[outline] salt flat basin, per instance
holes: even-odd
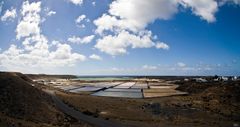
[[[154,89],[143,89],[143,92],[146,93],[174,93],[178,91],[175,90],[170,88],[166,88],[162,89],[163,88],[159,89],[161,88],[156,88]]]
[[[110,92],[141,92],[141,89],[132,89],[131,87],[131,89],[117,88],[110,88],[103,91]]]
[[[92,94],[94,96],[98,96],[113,97],[117,97],[132,98],[143,98],[142,92],[116,92],[104,91],[100,91]]]
[[[158,86],[149,86],[151,90],[152,89],[175,89],[179,86],[177,85],[160,85]]]
[[[93,85],[91,86],[98,87],[104,87],[108,88],[113,86],[113,84],[109,83],[96,83]]]
[[[108,88],[113,87],[122,83],[123,82],[110,82],[106,83],[97,83],[92,86],[99,87],[104,87]]]
[[[165,86],[166,85],[171,85],[171,84],[164,82],[159,82],[157,83],[149,83],[149,85],[153,86],[157,86],[161,85]]]
[[[69,92],[75,93],[88,92],[92,92],[100,90],[104,88],[105,87],[94,87],[90,86],[86,86],[84,87],[83,87],[75,89],[69,90]]]
[[[135,84],[135,82],[127,82],[122,84],[121,84],[113,88],[129,88]]]
[[[148,84],[144,83],[138,83],[134,85],[130,88],[142,88],[147,89],[148,88]]]
[[[61,89],[62,90],[67,91],[73,89],[75,89],[80,87],[82,86],[76,86],[68,85],[66,86],[58,86],[57,88]]]
[[[185,95],[188,93],[184,92],[176,91],[178,92],[170,93],[157,93],[147,92],[143,93],[144,98],[148,98],[159,97],[174,96],[179,95]]]

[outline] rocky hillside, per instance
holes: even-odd
[[[0,72],[0,126],[56,126],[65,126],[70,123],[67,122],[72,122],[70,117],[66,117],[63,113],[59,111],[55,108],[50,96],[38,89],[31,85],[33,84],[31,79],[24,75],[20,73],[16,73]]]
[[[219,82],[215,82],[199,83],[191,81],[187,81],[189,82],[177,82],[180,86],[176,89],[190,93],[190,95],[186,97],[183,97],[189,102],[191,102],[193,108],[194,107],[203,110],[209,111],[214,113],[219,114],[228,118],[235,121],[240,121],[240,81]]]
[[[53,75],[39,74],[27,74],[25,75],[32,79],[59,79],[57,78],[64,79],[68,79],[77,78],[77,76],[71,75]]]

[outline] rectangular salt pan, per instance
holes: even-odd
[[[57,88],[64,90],[65,91],[73,89],[79,88],[79,86],[74,86],[68,85],[70,86],[65,86],[59,87]]]
[[[173,88],[173,89],[177,87],[178,86],[173,85],[169,86],[171,85],[167,86],[150,86],[151,89],[166,89]]]
[[[111,88],[104,90],[107,92],[141,92],[141,89],[129,89],[115,88]]]
[[[133,98],[143,98],[142,92],[110,92],[104,91],[101,91],[97,92],[91,95],[98,96],[113,97],[118,97]]]
[[[188,93],[184,92],[176,92],[174,93],[144,93],[144,98],[148,98],[157,97],[161,97],[172,96],[181,95],[185,95]]]
[[[107,87],[105,88],[113,87],[121,83],[116,83],[118,82],[114,83],[97,83],[92,86],[99,87]]]
[[[148,87],[148,85],[146,84],[136,84],[131,87],[132,88],[142,88],[147,89]]]
[[[86,87],[82,87],[77,89],[69,90],[69,92],[77,93],[80,92],[92,92],[97,91],[103,89],[102,87],[96,87],[84,86]]]
[[[126,82],[128,83],[124,83],[119,85],[113,88],[129,88],[135,84],[135,82]]]
[[[173,89],[163,88],[165,89],[144,89],[143,92],[146,93],[176,93],[177,91]]]

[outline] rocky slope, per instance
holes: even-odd
[[[52,101],[50,96],[40,90],[32,85],[34,84],[31,79],[27,76],[20,73],[16,73],[0,72],[0,126],[56,126],[65,126],[70,125],[72,119],[56,109]]]

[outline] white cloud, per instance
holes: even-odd
[[[82,14],[84,15],[80,15],[75,21],[76,23],[80,23],[82,21],[86,18],[86,15]]]
[[[227,1],[232,3],[239,4],[239,0],[219,0],[221,1],[213,0],[153,0],[149,1],[129,0],[114,0],[109,6],[108,12],[104,14],[100,17],[93,21],[97,28],[96,27],[95,33],[100,35],[101,37],[95,46],[99,50],[112,55],[117,55],[127,53],[127,48],[132,45],[125,40],[132,40],[130,39],[120,39],[119,36],[123,31],[128,31],[130,36],[129,37],[137,36],[139,39],[141,35],[139,31],[150,31],[145,28],[149,25],[148,24],[152,23],[156,20],[168,20],[172,18],[175,14],[179,12],[179,7],[186,9],[190,8],[193,14],[210,23],[216,21],[215,13],[218,11],[218,7],[220,2]],[[168,45],[164,43],[159,43],[151,42],[155,44],[156,48],[165,49],[169,49]],[[158,38],[153,37],[149,37],[155,41],[159,41]]]
[[[55,60],[77,60],[84,61],[86,59],[85,56],[75,53],[72,53],[71,51],[72,49],[70,45],[66,44],[57,44],[57,50],[53,52],[50,53],[52,54],[48,55]]]
[[[39,26],[40,22],[40,17],[39,13],[41,10],[41,2],[34,2],[30,4],[29,3],[28,1],[24,1],[22,5],[22,9],[21,13],[23,17],[22,18],[18,24],[16,29],[17,37],[16,35],[17,39],[18,39],[32,35],[36,35],[40,34],[40,30]]]
[[[70,2],[76,5],[81,5],[83,2],[83,0],[69,0]]]
[[[103,37],[96,42],[98,43],[94,46],[101,51],[107,53],[111,55],[119,55],[127,53],[127,47],[136,48],[149,48],[154,46],[156,44],[151,40],[155,37],[152,37],[151,31],[145,29],[148,24],[153,22],[157,19],[161,19],[166,20],[171,18],[178,10],[178,0],[152,0],[151,2],[147,1],[131,0],[132,1],[126,0],[116,0],[111,3],[108,12],[108,14],[104,14],[93,22],[97,27],[96,32]],[[105,31],[108,33],[113,33],[113,35],[106,35]]]
[[[157,19],[161,19],[166,20],[171,18],[177,11],[177,0],[152,0],[151,2],[147,1],[131,0],[132,1],[126,0],[116,0],[110,4],[109,15],[104,14],[100,19],[103,24],[106,20],[108,26],[105,30],[110,30],[108,29],[107,28],[112,28],[117,27],[123,29],[128,29],[135,32],[139,30],[143,30],[149,23],[153,22]],[[97,21],[98,22],[96,19],[96,25],[101,27],[102,26],[98,25]]]
[[[148,48],[153,46],[154,44],[151,39],[151,32],[142,32],[142,35],[138,35],[130,34],[130,33],[126,31],[121,31],[118,35],[112,36],[113,35],[104,36],[102,39],[98,39],[97,41],[97,45],[96,43],[95,48],[99,49],[101,51],[114,56],[117,55],[125,54],[127,53],[127,49],[128,47],[135,48]]]
[[[21,49],[15,46],[16,45],[11,45],[9,49],[0,54],[0,65],[8,70],[13,71],[20,71],[33,73],[34,72],[42,72],[43,70],[54,69],[52,68],[74,66],[76,62],[81,61],[85,61],[86,57],[83,55],[77,53],[73,53],[71,48],[70,45],[64,44],[58,44],[55,51],[49,51],[48,45],[44,43],[39,42],[35,42],[37,43],[32,50]],[[35,70],[37,69],[38,71]]]
[[[96,6],[96,2],[94,0],[92,3],[93,6]]]
[[[54,41],[50,44],[48,38],[41,34],[40,22],[41,20],[40,14],[41,8],[41,2],[34,2],[30,3],[26,1],[22,3],[21,19],[18,24],[16,29],[17,35],[16,35],[18,39],[23,38],[22,45],[18,47],[15,45],[11,45],[10,48],[4,51],[0,55],[0,66],[5,68],[7,70],[17,71],[21,71],[26,73],[43,72],[43,71],[48,72],[54,68],[63,67],[69,67],[73,66],[78,62],[84,61],[87,59],[84,55],[77,53],[73,52],[71,46],[62,42]],[[50,50],[50,48],[54,49],[56,50]],[[31,30],[35,28],[37,30]]]
[[[219,3],[220,7],[221,6],[227,3],[233,4],[240,5],[240,0],[220,0]]]
[[[186,64],[181,62],[178,62],[177,65],[179,67],[186,67]]]
[[[163,49],[168,50],[169,48],[170,47],[166,44],[162,42],[157,42],[155,46],[156,46],[157,49]]]
[[[83,21],[88,22],[90,22],[90,19],[86,18],[86,14],[85,16],[84,14],[79,16],[78,17],[75,21],[75,22],[79,28],[85,28],[85,24],[81,24]]]
[[[47,16],[51,16],[56,14],[56,12],[54,11],[49,11],[47,14]]]
[[[122,19],[126,19],[130,23],[137,28],[144,28],[146,27],[148,23],[152,22],[156,19],[166,19],[164,20],[171,18],[173,14],[177,12],[177,0],[151,0],[151,2],[147,1],[131,0],[132,1],[126,0],[117,0],[113,2],[112,3],[110,6],[109,12],[111,15],[118,16]]]
[[[93,40],[95,36],[93,35],[88,35],[90,36],[86,36],[82,38],[74,36],[73,36],[69,38],[68,39],[69,42],[74,43],[81,44],[85,44],[89,43]]]
[[[146,70],[155,70],[159,68],[157,66],[147,65],[143,65],[142,68]]]
[[[198,16],[200,16],[200,17],[208,22],[214,22],[216,20],[215,15],[215,14],[218,10],[218,3],[214,0],[180,0],[183,2],[181,2],[185,7],[189,7],[191,8],[193,13]]]
[[[16,13],[16,9],[11,8],[13,9],[10,10],[6,10],[4,14],[1,18],[1,21],[5,21],[9,20],[12,21],[15,17],[16,19],[17,14]]]
[[[102,59],[99,55],[93,54],[88,57],[94,60],[102,60]]]

